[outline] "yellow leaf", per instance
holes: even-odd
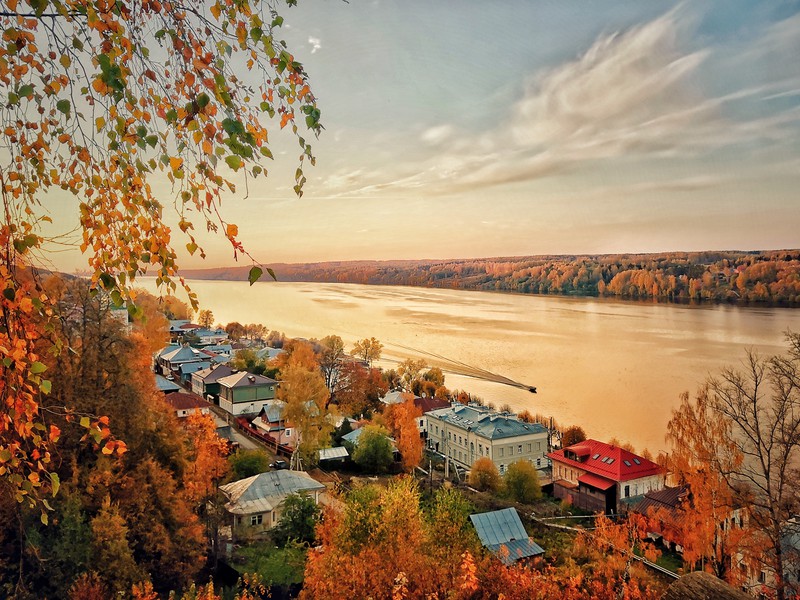
[[[237,225],[233,224],[228,224],[226,230],[227,236],[230,237],[236,237],[238,234],[238,229]]]
[[[210,11],[215,18],[215,19],[219,20],[220,15],[221,13],[221,9],[219,3],[215,3],[210,7]]]
[[[103,128],[105,124],[105,119],[102,117],[98,117],[96,120],[96,127],[98,132],[100,132]]]
[[[170,166],[173,171],[176,171],[180,169],[183,165],[183,159],[179,157],[170,157]]]

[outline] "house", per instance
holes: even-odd
[[[590,439],[550,453],[555,496],[585,510],[619,514],[624,504],[628,504],[649,492],[663,489],[665,484],[665,471],[660,465],[619,447]]]
[[[180,391],[181,387],[174,382],[167,379],[163,375],[156,374],[155,379],[157,388],[162,392],[166,394],[172,392]]]
[[[263,361],[268,362],[272,360],[281,354],[286,352],[284,349],[280,348],[265,347],[256,351],[256,358]]]
[[[238,537],[248,537],[266,532],[276,526],[280,521],[283,503],[288,495],[294,493],[305,493],[313,497],[314,501],[318,503],[325,486],[303,472],[284,470],[276,470],[257,475],[221,486],[220,489],[228,501],[225,508],[232,515],[234,535]]]
[[[264,403],[262,408],[257,417],[251,421],[251,426],[267,434],[279,444],[287,445],[293,448],[298,444],[298,431],[291,424],[286,422],[284,415],[286,403],[280,400],[274,399]]]
[[[527,460],[538,468],[543,468],[549,465],[547,458],[549,431],[541,424],[523,422],[511,413],[497,412],[475,403],[467,405],[456,404],[451,407],[431,411],[425,415],[428,438],[427,443],[429,448],[451,459],[455,464],[468,470],[477,459],[487,457],[493,461],[502,475],[509,464],[520,460]]]
[[[519,560],[542,555],[545,551],[529,537],[515,508],[507,508],[506,509],[470,515],[470,518],[483,546],[508,566]]]
[[[156,372],[168,376],[179,376],[179,369],[183,364],[200,362],[207,359],[200,351],[185,344],[171,344],[159,352],[156,356]]]
[[[450,402],[433,397],[418,397],[414,396],[413,401],[414,405],[420,410],[421,414],[418,420],[418,427],[421,437],[426,440],[428,436],[427,429],[427,421],[424,416],[428,413],[437,410],[448,408],[452,405]]]
[[[257,415],[267,401],[275,398],[278,382],[270,378],[241,371],[216,380],[220,386],[219,395],[219,406],[234,416],[248,414]]]
[[[659,490],[649,491],[635,504],[630,507],[629,511],[648,516],[652,516],[658,513],[666,513],[673,522],[680,517],[680,508],[691,502],[690,490],[686,484],[676,487],[665,487]],[[655,530],[648,535],[657,540],[662,539],[663,543],[672,550],[682,552],[682,542],[675,533],[662,523],[662,525],[653,524]]]
[[[181,364],[177,370],[181,383],[190,383],[192,374],[195,372],[209,368],[211,365],[211,361],[207,360],[204,355],[203,359],[196,362],[190,362]]]
[[[205,369],[191,373],[191,384],[192,392],[202,396],[218,404],[219,388],[219,379],[236,373],[239,371],[223,364],[218,365],[214,364]]]
[[[165,395],[165,399],[175,412],[177,416],[182,418],[194,413],[199,412],[203,414],[208,414],[210,410],[210,406],[208,402],[201,397],[195,394],[183,392],[173,392]]]
[[[401,404],[406,401],[409,397],[413,397],[413,395],[407,392],[400,390],[395,390],[389,392],[379,400],[385,405]]]
[[[223,329],[217,328],[213,329],[197,328],[192,331],[193,336],[198,337],[198,345],[204,346],[220,344],[228,339],[228,333]]]

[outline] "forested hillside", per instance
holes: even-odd
[[[522,293],[620,297],[630,299],[653,298],[669,301],[706,301],[796,306],[800,303],[800,250],[762,252],[708,252],[648,254],[543,256],[501,258],[404,261],[364,261],[277,265],[273,267],[279,281],[326,282],[433,287],[458,289],[504,291]],[[247,278],[248,267],[182,271],[183,276],[199,279],[240,280]]]

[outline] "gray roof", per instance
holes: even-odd
[[[163,353],[160,355],[160,359],[172,363],[176,363],[194,361],[203,358],[198,350],[188,346],[181,346],[174,349],[169,352]]]
[[[263,409],[268,422],[273,423],[280,421],[282,419],[284,411],[287,405],[286,402],[276,399],[274,400],[270,400],[263,403]]]
[[[277,470],[259,474],[221,486],[220,490],[225,494],[229,501],[226,507],[229,512],[236,514],[248,514],[271,511],[281,504],[287,495],[299,492],[324,490],[325,486],[303,472],[284,470]]]
[[[386,405],[400,404],[405,402],[406,398],[413,398],[413,394],[401,391],[390,391],[386,395],[379,400]]]
[[[470,515],[471,520],[483,545],[500,559],[504,564],[509,565],[522,558],[543,554],[544,550],[529,537],[523,526],[516,509],[511,508],[501,510]]]
[[[168,380],[162,375],[156,374],[155,376],[156,384],[159,390],[165,393],[168,393],[174,391],[178,391],[182,388],[176,384],[172,381]]]
[[[362,427],[348,433],[342,436],[342,440],[352,443],[357,446],[358,440],[363,432],[363,427]]]
[[[334,448],[325,448],[318,451],[320,461],[325,460],[338,459],[345,458],[349,456],[347,449],[343,447],[338,447]]]
[[[514,415],[509,413],[498,413],[484,406],[456,404],[450,407],[432,411],[426,414],[430,417],[433,417],[466,431],[470,431],[488,439],[501,439],[533,434],[547,434],[548,430],[545,426],[538,423],[527,423],[520,420]]]
[[[207,360],[201,360],[201,361],[189,363],[184,363],[180,365],[179,369],[182,374],[186,375],[209,367],[211,362]]]
[[[280,348],[265,347],[256,351],[256,357],[261,360],[266,360],[268,361],[273,359],[282,353],[286,352],[284,349]]]
[[[218,365],[220,366],[211,367],[204,369],[193,374],[193,377],[197,377],[203,380],[207,384],[215,383],[219,379],[231,375],[236,371],[227,365]]]
[[[270,378],[249,373],[245,371],[242,371],[228,376],[218,379],[218,383],[223,386],[230,388],[245,387],[253,385],[257,386],[276,385],[278,382]]]

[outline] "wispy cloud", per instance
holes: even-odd
[[[688,50],[695,23],[683,6],[638,27],[601,36],[577,58],[529,78],[510,110],[504,124],[490,132],[471,136],[460,135],[446,123],[423,131],[420,140],[434,149],[447,140],[447,153],[439,153],[417,165],[405,164],[403,174],[361,173],[360,186],[347,192],[369,194],[388,189],[424,189],[431,193],[447,193],[467,188],[533,180],[575,170],[586,164],[619,158],[688,157],[742,141],[779,139],[787,134],[786,125],[799,122],[794,111],[733,119],[726,114],[725,104],[735,101],[762,101],[765,94],[790,94],[785,74],[779,83],[762,78],[759,86],[716,97],[707,93],[700,72],[712,53],[712,48]],[[799,44],[800,17],[771,26],[771,40],[759,52],[773,54]]]
[[[311,47],[311,54],[314,54],[321,49],[321,42],[320,38],[312,37],[314,36],[308,36],[308,43]]]

